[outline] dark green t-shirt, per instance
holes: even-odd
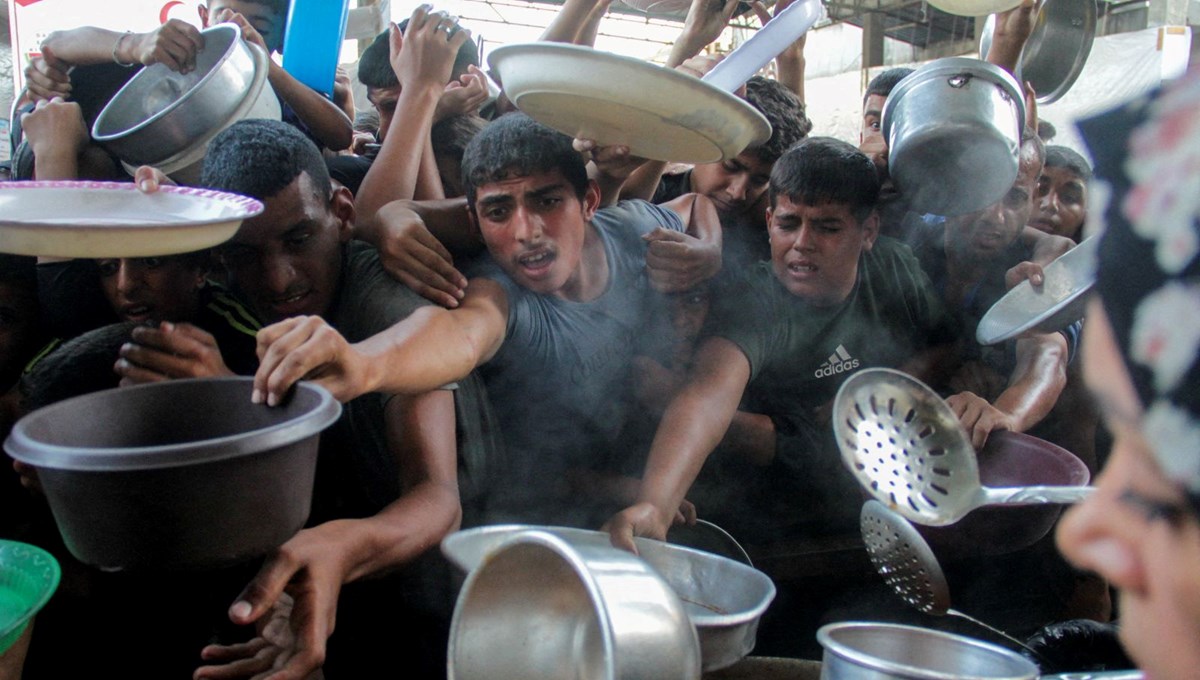
[[[776,279],[770,262],[760,263],[715,301],[703,335],[723,337],[735,344],[749,360],[751,375],[742,403],[742,410],[770,416],[776,428],[776,456],[770,468],[741,470],[739,489],[718,502],[735,504],[755,496],[756,515],[773,512],[783,524],[814,524],[821,531],[838,531],[855,527],[861,499],[851,476],[842,467],[824,411],[845,379],[858,370],[874,367],[897,367],[926,348],[954,341],[954,323],[908,247],[886,237],[879,237],[872,250],[860,256],[858,279],[848,298],[836,307],[814,307],[794,296]],[[746,484],[755,485],[749,493]]]
[[[321,464],[312,522],[342,517],[362,517],[374,514],[401,495],[398,467],[387,445],[384,408],[391,395],[370,392],[345,404],[343,416],[322,436]],[[387,329],[429,302],[387,274],[380,263],[377,250],[353,240],[345,249],[341,283],[335,303],[326,320],[350,342],[359,342]],[[466,513],[489,476],[489,466],[496,466],[502,449],[482,381],[473,373],[449,388],[454,390],[460,488]]]

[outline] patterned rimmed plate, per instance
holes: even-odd
[[[0,252],[47,257],[80,258],[150,257],[198,251],[220,244],[233,236],[243,221],[262,213],[264,204],[251,198],[229,193],[189,187],[163,186],[157,192],[145,193],[129,183],[63,181],[59,182],[18,182],[0,183]]]

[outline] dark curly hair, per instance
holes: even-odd
[[[783,195],[796,202],[808,205],[819,205],[827,203],[848,204],[859,221],[865,220],[875,206],[880,188],[879,178],[872,161],[857,148],[843,141],[828,137],[814,137],[805,139],[790,149],[775,163],[770,180],[770,203],[773,208],[779,195]]]
[[[914,69],[905,67],[898,67],[885,70],[876,75],[869,83],[863,97],[864,107],[868,97],[874,95],[878,95],[887,98],[898,83],[906,77],[914,72]]]
[[[1081,155],[1069,147],[1058,145],[1047,145],[1046,150],[1044,167],[1060,167],[1068,170],[1085,182],[1092,180],[1093,171],[1089,162]]]
[[[477,187],[491,182],[549,172],[560,172],[573,188],[577,196],[583,198],[588,188],[588,175],[583,157],[573,148],[571,138],[535,121],[523,113],[512,113],[503,116],[484,127],[467,145],[462,162],[463,187],[469,202],[474,205]]]
[[[292,125],[280,121],[263,119],[250,119],[240,121],[223,131],[211,142],[205,157],[200,183],[202,187],[241,194],[262,200],[274,196],[288,186],[302,173],[307,174],[322,198],[328,199],[332,192],[327,166],[315,144]]]
[[[778,82],[759,76],[753,76],[746,84],[746,100],[765,116],[771,125],[772,131],[770,138],[762,145],[753,149],[764,163],[773,163],[789,148],[807,136],[813,127],[806,115],[805,106],[794,93]]]

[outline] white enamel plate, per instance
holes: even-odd
[[[222,243],[234,235],[244,219],[259,215],[264,207],[259,201],[235,194],[188,187],[164,186],[157,192],[146,195],[130,183],[64,181],[60,182],[0,182],[0,252],[48,257],[91,258],[148,257],[197,251]]]

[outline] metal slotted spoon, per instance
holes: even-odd
[[[954,523],[979,506],[1030,503],[1074,503],[1084,499],[1095,489],[1087,486],[1039,486],[992,488],[981,485],[975,452],[968,437],[952,410],[934,391],[916,379],[896,370],[880,368],[859,371],[844,382],[834,401],[832,415],[835,437],[845,463],[861,483],[877,500],[915,523],[932,526],[942,526]]]
[[[924,613],[936,616],[950,615],[969,621],[998,635],[1033,654],[1036,658],[1043,659],[1040,654],[1018,639],[986,623],[952,608],[948,584],[938,561],[928,544],[912,524],[877,501],[869,500],[863,506],[860,516],[860,529],[871,561],[878,572],[904,602]]]

